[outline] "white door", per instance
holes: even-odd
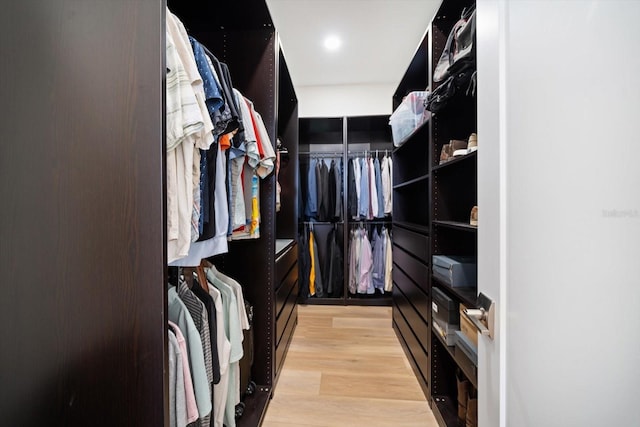
[[[640,426],[640,165],[640,0],[478,0],[478,96],[479,290],[497,302],[497,335],[494,341],[483,336],[479,345],[479,427]]]

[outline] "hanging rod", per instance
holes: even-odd
[[[299,155],[308,155],[312,157],[342,157],[344,153],[342,152],[299,152]]]

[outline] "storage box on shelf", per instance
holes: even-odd
[[[429,119],[430,115],[429,111],[425,109],[425,102],[429,93],[428,91],[413,91],[408,94],[390,117],[389,122],[392,128],[393,142],[396,147],[401,146],[413,132]]]

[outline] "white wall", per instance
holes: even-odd
[[[377,115],[392,114],[392,97],[398,83],[384,84],[342,85],[320,86],[296,86],[296,94],[298,98],[299,117],[331,117]]]
[[[479,288],[499,301],[500,331],[495,343],[483,338],[479,346],[480,427],[638,426],[637,392],[640,381],[640,218],[640,143],[636,143],[640,105],[640,57],[638,53],[640,2],[623,0],[478,0],[478,54]]]

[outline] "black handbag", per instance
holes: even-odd
[[[433,82],[441,82],[454,74],[458,71],[470,67],[475,68],[475,62],[476,54],[475,50],[476,40],[476,15],[475,7],[464,9],[460,18],[454,26],[449,35],[443,51],[434,71]]]
[[[472,97],[476,95],[476,89],[477,73],[474,68],[468,66],[458,71],[457,71],[431,93],[425,102],[425,108],[433,113],[440,112],[464,96]]]

